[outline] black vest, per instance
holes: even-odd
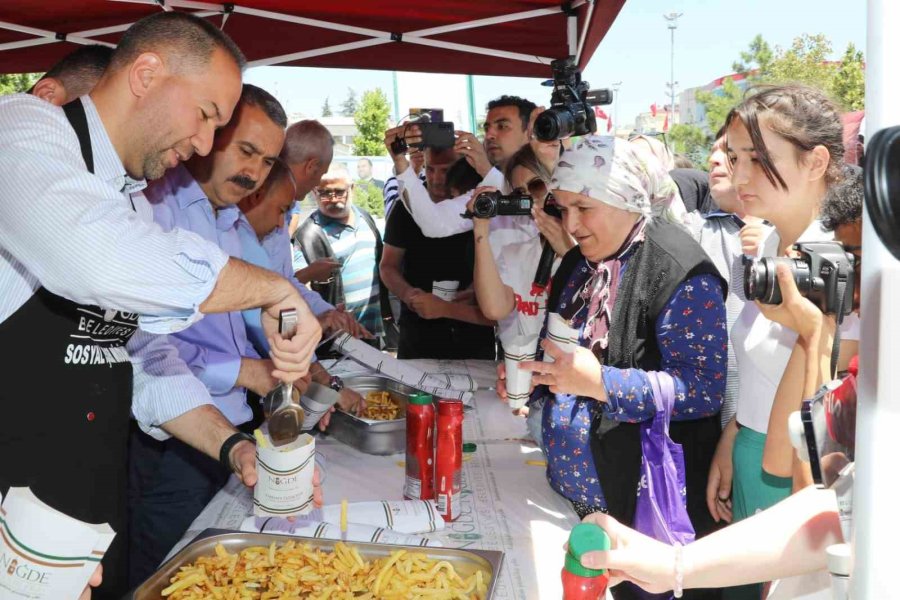
[[[661,221],[650,221],[645,230],[645,240],[629,260],[619,287],[610,330],[607,363],[611,367],[659,370],[661,357],[655,331],[657,318],[679,285],[688,278],[702,274],[710,274],[721,280],[727,292],[727,285],[701,246],[682,227]],[[634,516],[642,453],[640,442],[640,423],[613,423],[597,410],[591,427],[591,450],[609,512],[622,523],[631,524]],[[714,525],[705,503],[705,489],[710,463],[720,435],[719,417],[715,415],[696,420],[670,422],[670,437],[684,448],[689,515],[698,535],[710,531]],[[547,311],[556,311],[559,297],[575,267],[584,258],[576,245],[564,258],[554,277]]]

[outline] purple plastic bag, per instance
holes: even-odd
[[[667,373],[647,372],[657,408],[654,420],[641,423],[642,465],[633,527],[642,533],[667,544],[681,543],[685,545],[695,540],[695,533],[686,508],[686,489],[684,459],[681,445],[673,442],[669,436],[669,423],[674,403],[674,382]]]

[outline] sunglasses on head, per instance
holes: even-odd
[[[317,189],[316,192],[317,196],[321,198],[342,198],[347,196],[348,190],[345,188],[336,188],[334,189]]]

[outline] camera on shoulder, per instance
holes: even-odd
[[[574,58],[569,57],[552,61],[553,81],[546,83],[554,87],[551,97],[551,107],[543,112],[536,118],[533,129],[534,136],[541,141],[551,141],[576,136],[592,134],[596,131],[596,117],[592,106],[607,105],[613,103],[613,92],[609,89],[590,90],[588,82],[582,80]]]
[[[809,299],[825,314],[844,316],[852,312],[854,292],[854,255],[845,251],[840,243],[833,241],[796,243],[793,247],[799,254],[799,258],[768,258],[752,259],[745,264],[744,277],[744,294],[749,301],[757,300],[765,304],[780,304],[783,299],[776,273],[776,265],[785,264],[789,267],[800,294]]]

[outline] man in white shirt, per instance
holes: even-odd
[[[301,333],[292,340],[273,337],[274,376],[290,382],[304,375],[321,331],[305,304],[288,281],[225,255],[221,250],[184,231],[163,234],[157,226],[140,220],[131,197],[151,179],[194,154],[209,153],[214,128],[227,122],[239,95],[243,57],[231,41],[212,24],[184,13],[162,12],[136,23],[122,38],[110,66],[90,96],[61,110],[33,96],[18,95],[0,99],[0,166],[5,172],[0,198],[0,343],[11,349],[0,366],[5,385],[0,394],[6,413],[0,423],[0,452],[25,459],[7,462],[0,477],[0,491],[12,485],[29,485],[41,499],[73,517],[90,522],[109,522],[119,534],[106,556],[107,578],[97,597],[119,597],[124,590],[121,551],[125,542],[124,496],[128,425],[131,412],[145,428],[163,437],[171,433],[234,468],[248,485],[256,482],[254,445],[240,435],[193,385],[203,387],[185,372],[178,373],[171,348],[137,329],[158,333],[179,330],[209,313],[265,306],[268,329],[274,332],[279,309],[298,309]],[[39,385],[21,376],[37,366],[42,370]],[[174,376],[167,393],[158,379]],[[40,411],[30,399],[39,391]]]

